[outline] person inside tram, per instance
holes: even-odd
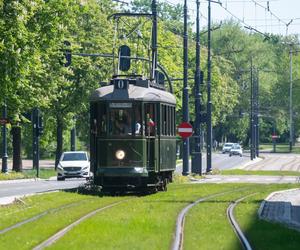
[[[135,121],[136,119],[135,126],[135,134],[137,135],[141,135],[142,132],[141,129],[142,124],[141,126],[140,112],[137,110],[136,109],[135,116]]]

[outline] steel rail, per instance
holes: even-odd
[[[248,188],[240,188],[242,189],[237,189],[223,192],[210,195],[203,197],[197,200],[191,204],[182,209],[177,218],[176,225],[175,236],[171,249],[174,250],[182,250],[183,248],[184,225],[185,220],[185,216],[187,213],[191,208],[199,203],[203,202],[212,198],[239,191],[247,189]]]
[[[93,216],[97,213],[107,209],[111,208],[120,204],[128,201],[132,199],[126,199],[128,200],[124,200],[113,203],[104,207],[99,208],[83,216],[79,219],[72,223],[66,227],[62,229],[40,244],[33,248],[33,250],[40,250],[45,248],[51,245],[61,238],[62,237],[69,231],[77,225],[83,221]]]
[[[251,196],[252,196],[258,193],[252,193],[254,194],[247,195],[233,202],[228,206],[227,211],[227,217],[231,224],[242,245],[245,250],[252,250],[252,248],[249,242],[244,234],[240,228],[239,225],[235,219],[234,214],[233,212],[236,205],[240,202]]]
[[[63,209],[72,207],[78,204],[84,203],[85,202],[91,199],[87,199],[82,201],[77,202],[73,202],[68,204],[65,204],[61,206],[55,208],[49,209],[34,216],[30,218],[24,220],[8,227],[1,230],[0,231],[0,235],[4,234],[5,233],[21,226],[30,222],[36,221],[38,219],[52,212],[55,212]]]

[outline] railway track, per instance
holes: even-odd
[[[234,230],[242,245],[245,250],[252,250],[252,248],[249,242],[244,234],[240,228],[234,216],[234,209],[237,204],[242,201],[249,197],[254,195],[258,193],[252,193],[254,194],[247,195],[233,202],[228,206],[227,211],[227,217],[231,224]]]
[[[219,196],[223,196],[223,195],[240,191],[247,189],[248,188],[241,188],[243,189],[239,189],[222,192],[206,196],[201,198],[190,204],[183,209],[182,209],[177,218],[176,224],[175,235],[171,249],[174,250],[181,250],[183,249],[184,235],[184,229],[185,217],[189,210],[193,207],[198,204]],[[246,198],[255,194],[251,194],[243,197],[238,200],[234,202],[234,207],[233,205],[232,211],[236,204]],[[252,248],[246,248],[244,249],[250,250]],[[233,218],[234,220],[233,212],[231,218]],[[238,225],[237,222],[235,225],[239,226]],[[239,231],[241,232],[240,228]]]
[[[49,238],[32,249],[35,250],[40,250],[50,246],[62,237],[69,231],[77,225],[81,223],[83,221],[91,217],[100,212],[126,202],[132,199],[127,199],[125,200],[119,201],[97,209],[83,216],[66,227],[60,230],[60,231],[53,235]]]

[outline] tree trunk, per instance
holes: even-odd
[[[56,170],[61,154],[62,154],[63,144],[63,122],[61,118],[57,116],[56,118],[57,124],[57,129],[56,138],[57,144],[56,151],[55,168]]]
[[[21,148],[21,127],[17,126],[13,126],[11,132],[13,140],[12,145],[13,143],[13,165],[12,170],[18,172],[22,172],[22,167]]]

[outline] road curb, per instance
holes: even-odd
[[[273,192],[266,197],[262,202],[258,210],[258,215],[259,219],[274,222],[278,222],[286,225],[287,227],[295,229],[299,231],[300,231],[300,223],[292,219],[291,214],[292,208],[293,206],[291,200],[293,199],[287,199],[283,201],[279,200],[278,201],[274,200],[271,200],[272,197],[278,194],[282,194],[288,192],[296,191],[300,191],[300,189],[298,188],[293,188],[295,189],[290,189],[278,191]],[[264,216],[263,213],[264,209],[267,205],[268,201],[270,203],[274,202],[273,206],[273,204],[269,205],[274,207],[272,209],[276,211],[278,209],[277,207],[279,202],[284,202],[283,210],[284,209],[282,216],[278,216],[278,215],[273,218],[269,218],[268,216]]]
[[[0,181],[0,185],[10,184],[15,183],[32,182],[38,181],[42,180],[39,178],[31,178],[27,179],[22,179],[6,180],[2,180]]]

